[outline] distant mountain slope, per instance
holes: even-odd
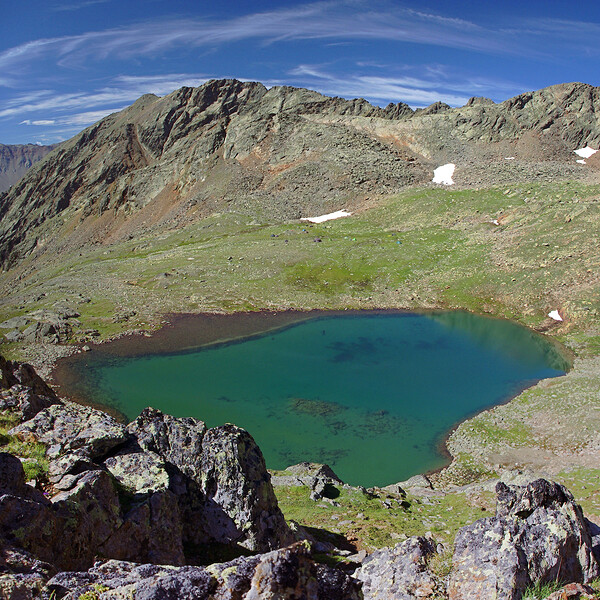
[[[265,88],[262,84],[222,80],[209,82],[198,88],[182,88],[162,98],[147,94],[125,110],[109,116],[66,142],[7,192],[0,194],[0,264],[7,266],[31,252],[58,251],[124,239],[143,231],[179,227],[212,213],[233,210],[268,220],[294,219],[344,208],[359,209],[374,196],[393,193],[408,185],[430,181],[432,168],[449,161],[457,164],[456,179],[459,184],[486,184],[513,178],[572,176],[579,170],[572,153],[575,148],[600,142],[600,89],[578,83],[564,84],[518,96],[499,104],[475,97],[464,108],[452,109],[440,102],[417,112],[402,104],[378,108],[363,100],[332,99],[312,91],[287,87]],[[503,159],[509,156],[517,157],[509,168]]]
[[[0,192],[6,191],[9,187],[21,179],[30,168],[34,164],[40,160],[56,147],[55,145],[47,146],[40,146],[31,144],[23,145],[8,145],[0,144]]]

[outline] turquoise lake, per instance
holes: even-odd
[[[264,334],[190,350],[129,357],[96,351],[77,357],[70,367],[78,382],[68,390],[95,403],[114,408],[132,420],[146,405],[177,416],[194,416],[213,426],[231,422],[247,429],[261,446],[268,468],[281,469],[304,460],[329,464],[346,483],[368,486],[390,484],[442,466],[448,462],[441,450],[443,439],[456,423],[483,409],[502,402],[543,378],[563,375],[569,365],[557,347],[538,334],[510,322],[450,311],[429,313],[359,313],[311,318]]]

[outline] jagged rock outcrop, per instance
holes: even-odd
[[[0,144],[0,191],[1,193],[20,180],[31,167],[54,149],[57,145],[51,145],[47,146],[34,144],[18,145],[8,145]]]
[[[43,409],[60,402],[53,390],[39,377],[31,365],[9,361],[0,355],[0,410],[9,409],[18,414],[21,420],[27,420],[32,418]]]
[[[314,562],[308,547],[300,543],[284,549],[206,567],[175,567],[140,565],[112,560],[96,565],[86,572],[58,574],[49,581],[46,591],[66,600],[75,600],[86,592],[96,592],[99,599],[133,597],[137,600],[262,600],[282,598],[289,600],[362,600],[359,584],[343,572]]]
[[[80,451],[83,455],[92,460],[106,455],[110,450],[123,443],[127,440],[125,427],[107,414],[102,411],[72,403],[53,405],[41,411],[32,419],[14,428],[11,433],[15,435],[24,437],[33,436],[34,440],[47,444],[49,457],[53,459],[75,451]]]
[[[272,549],[291,542],[292,538],[282,515],[276,507],[277,503],[262,454],[251,436],[244,429],[229,424],[209,429],[205,434],[202,445],[201,472],[201,489],[204,496],[207,533],[211,538],[223,543],[235,543],[252,550]]]
[[[440,598],[446,590],[443,581],[432,573],[428,567],[428,560],[436,554],[436,546],[432,541],[424,537],[413,537],[398,544],[393,548],[384,548],[375,552],[368,556],[354,576],[363,583],[362,589],[365,600],[413,600],[419,598]]]
[[[95,556],[142,562],[185,564],[184,544],[216,543],[242,547],[254,551],[266,551],[290,544],[294,538],[279,509],[260,450],[247,432],[234,426],[226,426],[207,430],[203,422],[193,419],[179,419],[148,408],[127,428],[102,411],[71,403],[59,403],[40,410],[33,418],[12,429],[11,435],[45,444],[49,461],[48,479],[56,492],[46,498],[28,486],[22,487],[20,495],[8,488],[0,491],[3,514],[0,518],[0,539],[17,540],[24,550],[63,569],[79,569],[91,566]],[[22,472],[18,459],[12,457],[5,465]],[[15,516],[20,513],[27,515],[25,528]],[[32,498],[23,494],[27,489],[38,494]]]
[[[461,529],[456,537],[452,571],[448,588],[449,600],[464,600],[472,598],[502,600],[519,600],[527,587],[533,584],[559,581],[572,582],[587,582],[600,576],[600,569],[593,555],[589,533],[581,510],[568,490],[559,484],[540,479],[522,487],[498,484],[496,489],[498,496],[496,516],[478,521]]]

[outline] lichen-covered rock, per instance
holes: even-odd
[[[127,438],[125,427],[107,414],[97,409],[72,403],[53,405],[36,414],[34,418],[12,429],[10,433],[26,438],[30,434],[37,440],[51,447],[51,455],[56,456],[67,451],[82,449],[89,458],[103,457],[108,451],[125,442]]]
[[[384,548],[376,551],[367,557],[354,576],[363,583],[362,588],[365,600],[412,600],[418,598],[439,598],[444,588],[443,582],[429,570],[427,565],[429,558],[436,554],[436,546],[432,541],[424,537],[412,537],[391,548]]]
[[[169,486],[169,476],[166,470],[165,462],[153,451],[142,452],[120,453],[105,460],[104,464],[114,478],[131,493],[137,495],[145,495],[155,492],[167,490]]]
[[[328,465],[308,462],[302,462],[286,468],[283,474],[274,475],[271,480],[274,487],[280,486],[301,485],[309,487],[311,491],[310,499],[318,500],[325,496],[333,498],[333,494],[339,495],[339,491],[334,488],[339,485],[344,485],[341,480]]]
[[[146,408],[127,428],[128,432],[134,436],[141,449],[155,453],[169,463],[175,466],[188,477],[200,480],[202,445],[202,441],[207,428],[202,421],[192,418],[177,418],[152,408]]]
[[[43,503],[32,499],[10,494],[2,494],[0,498],[0,545],[6,543],[34,556],[41,561],[54,564],[57,557],[55,550],[56,535],[60,528],[59,520],[49,506],[48,502]]]
[[[559,581],[586,582],[599,576],[600,570],[592,552],[591,541],[580,507],[574,502],[573,497],[563,486],[541,479],[522,487],[497,484],[498,503],[496,516],[478,521],[460,530],[455,540],[455,548],[448,590],[450,600],[473,598],[501,600],[519,600],[526,587],[531,584]]]
[[[82,475],[73,489],[59,493],[52,498],[53,512],[60,517],[59,527],[56,532],[54,556],[46,558],[65,569],[83,569],[93,563],[102,545],[122,523],[120,502],[114,483],[109,474],[103,471],[90,471]]]
[[[40,411],[54,404],[60,404],[59,400],[52,397],[35,394],[31,388],[23,386],[20,384],[15,384],[8,390],[0,390],[0,410],[10,409],[10,410],[18,413],[21,421],[28,420],[32,418]]]
[[[46,581],[56,573],[56,569],[51,565],[38,560],[33,556],[24,551],[0,542],[0,598],[10,600],[31,600],[39,598]]]
[[[542,600],[593,600],[599,598],[595,589],[588,585],[577,583],[571,583],[552,593]]]
[[[48,474],[49,481],[53,484],[56,489],[63,490],[71,489],[79,478],[78,476],[88,471],[99,470],[102,468],[92,461],[88,455],[87,449],[81,448],[79,449],[61,454],[49,461]]]
[[[21,461],[17,457],[5,452],[0,452],[0,494],[7,494],[20,495],[24,490],[26,485],[25,480],[25,475]]]
[[[309,548],[301,543],[290,547],[251,557],[239,558],[230,562],[203,567],[178,567],[142,565],[112,560],[96,565],[84,573],[60,573],[49,581],[46,590],[48,594],[52,592],[65,600],[75,600],[85,593],[97,590],[100,585],[104,591],[97,594],[101,600],[134,598],[139,600],[362,600],[359,584],[347,575],[330,567],[316,563],[312,560]]]
[[[274,486],[283,485],[303,485],[311,488],[314,487],[316,481],[320,480],[330,484],[343,484],[342,481],[328,465],[309,462],[306,461],[287,467],[283,473],[272,477],[272,482]]]
[[[134,504],[125,515],[122,523],[99,548],[99,555],[106,557],[110,557],[115,559],[160,564],[180,565],[185,564],[183,546],[182,521],[180,515],[177,497],[169,490],[153,493],[141,503]]]
[[[45,396],[59,402],[55,393],[36,372],[32,366],[26,363],[22,363],[7,360],[0,355],[0,388],[8,389],[17,384],[30,388],[33,393],[41,396]]]
[[[34,573],[16,573],[12,574],[0,574],[0,597],[4,600],[34,600],[39,599],[42,590],[46,581],[42,575]]]
[[[212,539],[224,543],[236,543],[251,550],[262,551],[284,546],[294,540],[278,506],[261,451],[247,431],[230,424],[220,427],[209,429],[203,438],[201,465],[201,486],[205,499],[205,529]]]

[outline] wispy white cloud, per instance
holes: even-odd
[[[347,98],[362,97],[372,101],[381,101],[388,102],[392,99],[410,104],[414,106],[424,106],[441,99],[448,103],[456,105],[462,105],[468,100],[468,96],[451,93],[442,94],[434,82],[410,77],[385,77],[369,75],[360,75],[340,76],[322,71],[311,65],[301,65],[289,73],[324,93]]]
[[[49,6],[50,10],[58,12],[65,11],[73,11],[82,9],[91,6],[99,4],[104,4],[112,0],[80,0],[82,1],[61,4],[54,6]]]
[[[313,39],[340,41],[372,39],[405,42],[506,54],[519,54],[526,42],[518,39],[518,28],[511,30],[489,29],[466,20],[412,10],[396,5],[385,4],[369,8],[365,2],[319,2],[295,7],[252,14],[226,20],[162,20],[158,22],[143,22],[128,26],[61,37],[35,40],[0,53],[0,70],[10,72],[27,62],[50,59],[63,66],[83,65],[87,60],[122,59],[157,55],[178,47],[208,47],[226,43],[253,39],[266,43]],[[540,32],[549,31],[553,21],[548,20]],[[529,55],[535,49],[528,48]]]
[[[94,115],[102,114],[99,118],[121,109],[134,101],[142,95],[148,93],[163,95],[183,86],[199,86],[208,79],[204,76],[196,74],[175,73],[155,76],[131,76],[121,75],[110,81],[110,85],[90,92],[59,93],[48,90],[41,90],[11,98],[0,104],[0,118],[19,116],[36,112],[56,112],[75,111],[97,107],[105,107],[100,110],[82,112],[77,114]]]
[[[22,121],[18,124],[28,125],[29,127],[30,125],[37,126],[46,126],[53,125],[57,122],[54,120],[31,120],[27,119]]]
[[[351,98],[362,97],[376,103],[404,102],[414,107],[423,107],[440,100],[454,106],[463,106],[471,96],[488,94],[506,90],[508,96],[518,92],[520,87],[513,83],[500,80],[460,77],[453,73],[448,72],[440,66],[424,66],[419,69],[423,76],[419,77],[404,75],[386,76],[355,74],[341,76],[331,72],[321,65],[300,65],[290,72],[294,84],[315,89],[325,94]]]

